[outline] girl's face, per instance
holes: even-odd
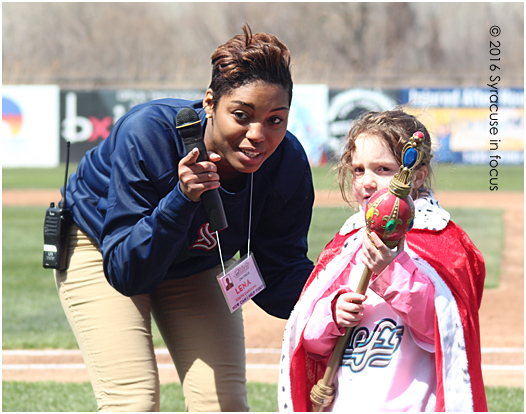
[[[222,159],[217,164],[219,173],[223,179],[242,173],[251,173],[257,171],[263,163],[276,149],[283,139],[286,133],[289,111],[288,95],[285,89],[279,86],[258,81],[235,89],[220,98],[216,108],[212,107],[213,92],[209,89],[206,93],[203,103],[206,113],[213,117],[208,120],[204,139],[208,151],[212,151],[220,155]]]
[[[400,164],[384,140],[380,137],[366,133],[362,133],[357,138],[355,144],[355,151],[352,157],[352,179],[353,193],[360,206],[365,209],[365,205],[368,199],[377,191],[388,187],[390,180],[399,170]]]

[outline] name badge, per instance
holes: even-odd
[[[260,273],[252,253],[248,257],[245,255],[238,261],[228,268],[223,276],[217,276],[218,281],[231,312],[232,313],[265,288],[265,283]]]

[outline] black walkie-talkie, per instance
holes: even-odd
[[[67,207],[66,200],[66,188],[68,176],[70,142],[67,140],[67,153],[66,168],[64,184],[64,194],[62,199],[56,208],[54,202],[50,202],[50,206],[46,211],[44,226],[44,240],[43,263],[43,268],[62,270],[66,269],[68,243],[68,233],[71,221],[71,214]]]

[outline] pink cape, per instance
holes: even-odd
[[[487,411],[487,406],[481,367],[480,339],[478,311],[480,307],[484,285],[485,269],[482,255],[459,226],[450,221],[442,230],[436,231],[415,228],[407,234],[406,249],[419,267],[429,275],[436,288],[435,301],[436,311],[435,322],[435,354],[437,378],[437,395],[435,411]],[[312,291],[305,295],[312,283],[327,276],[321,275],[329,265],[341,259],[342,251],[354,244],[354,250],[361,245],[361,237],[356,237],[357,229],[348,234],[337,234],[320,255],[317,264],[305,286],[297,306],[291,315],[285,332],[278,393],[280,411],[296,411],[303,412],[311,410],[310,391],[317,381],[322,378],[329,358],[317,361],[309,357],[302,347],[303,329],[301,311],[296,309],[304,296],[312,297]],[[332,275],[333,280],[327,283],[338,283],[338,275]],[[316,298],[323,296],[321,291]]]

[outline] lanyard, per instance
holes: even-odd
[[[248,231],[247,252],[247,256],[250,256],[250,251],[251,229],[252,209],[253,187],[253,172],[250,175],[250,188],[249,211],[249,216]],[[218,243],[218,247],[220,259],[223,271],[223,275],[227,274],[226,273],[219,237],[219,231],[216,230],[215,235],[216,233],[216,238]]]

